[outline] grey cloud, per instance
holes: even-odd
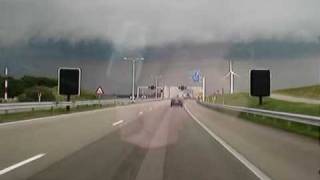
[[[123,0],[39,0],[0,0],[0,45],[12,45],[25,42],[34,37],[47,38],[66,39],[73,41],[96,39],[110,40],[116,44],[123,46],[132,47],[163,44],[178,41],[214,42],[249,41],[259,38],[295,39],[301,41],[315,41],[320,34],[319,8],[320,0],[245,0],[239,1],[227,0]]]

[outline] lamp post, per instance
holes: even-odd
[[[155,91],[156,89],[155,96],[156,96],[155,99],[158,99],[158,89],[159,79],[163,78],[162,77],[162,75],[159,75],[154,77],[155,81]]]
[[[141,61],[145,60],[143,59],[145,58],[129,57],[124,57],[123,60],[130,61],[131,61],[132,65],[132,102],[136,101],[135,100],[135,63]]]

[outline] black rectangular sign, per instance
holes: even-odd
[[[59,68],[58,73],[58,93],[61,95],[80,95],[80,90],[81,76],[81,72],[80,68]]]
[[[251,70],[250,75],[250,92],[251,96],[255,96],[260,97],[270,96],[270,70]]]

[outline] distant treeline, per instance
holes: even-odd
[[[57,86],[57,81],[58,80],[54,79],[43,77],[24,76],[18,79],[13,77],[8,77],[9,86],[8,87],[8,94],[9,98],[12,98],[17,97],[22,94],[28,89],[36,87],[43,87],[52,88],[56,86]],[[4,85],[5,77],[1,76],[0,77],[0,96],[3,97],[4,95]]]
[[[44,77],[24,76],[20,78],[8,77],[8,97],[12,99],[13,98],[21,102],[29,102],[38,101],[39,95],[41,92],[41,101],[61,101],[65,100],[65,96],[59,96],[57,93],[57,89],[58,83],[56,79]],[[72,97],[72,100],[80,100],[95,99],[96,97],[94,93],[85,90],[81,90],[81,96],[76,96]],[[4,96],[4,87],[5,77],[0,76],[0,101]]]

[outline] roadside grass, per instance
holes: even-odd
[[[68,114],[78,112],[88,111],[98,109],[116,106],[117,105],[111,104],[109,105],[102,106],[98,105],[89,105],[91,106],[84,105],[73,108],[72,107],[68,113],[65,108],[60,108],[45,110],[38,110],[23,112],[12,113],[4,114],[0,114],[0,123],[10,122],[24,120],[36,118],[46,117],[64,114]]]
[[[311,85],[313,86],[300,87],[296,88],[284,89],[273,91],[276,93],[290,96],[306,98],[315,99],[320,99],[320,85]]]
[[[292,122],[280,119],[255,115],[247,113],[241,113],[237,116],[239,117],[246,120],[257,123],[273,127],[285,130],[291,132],[303,135],[317,139],[320,139],[320,127],[309,125],[304,124],[295,122]]]
[[[309,104],[301,103],[296,103],[278,100],[270,98],[264,98],[264,102],[262,106],[258,105],[258,98],[251,97],[246,93],[239,93],[231,95],[225,95],[223,99],[222,95],[217,97],[215,103],[222,104],[224,98],[224,103],[227,105],[237,106],[241,106],[253,108],[257,108],[276,111],[295,113],[302,114],[317,116],[320,116],[320,105]],[[233,111],[225,110],[218,110],[218,111],[238,116],[239,118],[253,122],[269,126],[282,129],[287,131],[292,132],[310,137],[320,139],[320,127],[308,125],[302,123],[292,122],[281,119],[261,116],[259,115],[255,115],[248,113],[234,113]],[[213,97],[208,97],[207,100],[208,102],[213,103]]]
[[[319,105],[315,104],[309,104],[303,103],[291,102],[269,98],[263,98],[263,105],[259,105],[259,99],[256,97],[252,97],[247,93],[235,93],[237,94],[229,95],[224,95],[224,99],[222,96],[217,96],[215,103],[219,104],[223,104],[223,98],[226,105],[241,106],[253,108],[257,108],[261,109],[277,111],[293,113],[309,115],[318,116],[320,116],[320,103]],[[207,101],[212,102],[213,102],[213,97],[209,97],[208,96]]]

